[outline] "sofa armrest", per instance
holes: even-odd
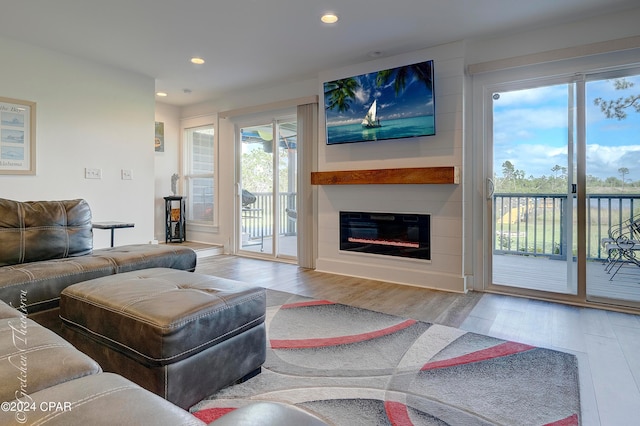
[[[11,318],[16,318],[21,317],[23,316],[22,312],[6,303],[1,300],[0,301],[0,319]]]

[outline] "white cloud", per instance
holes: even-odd
[[[633,181],[640,180],[640,146],[604,146],[595,144],[587,146],[587,174],[603,178],[611,176],[615,177],[619,177],[618,169],[624,167],[628,168],[630,173],[625,177]]]
[[[359,87],[355,92],[355,98],[358,103],[363,104],[367,103],[370,97],[370,92],[367,90],[362,89],[362,87]]]
[[[535,130],[558,129],[567,129],[567,125],[568,119],[566,109],[558,108],[548,107],[539,109],[533,108],[517,108],[502,112],[494,117],[494,129],[506,135],[511,134],[524,133],[533,135]]]

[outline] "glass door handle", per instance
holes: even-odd
[[[492,199],[494,192],[495,189],[493,180],[491,178],[487,178],[487,199]]]

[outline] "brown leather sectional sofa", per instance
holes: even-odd
[[[33,424],[62,425],[134,424],[145,425],[205,425],[200,420],[178,407],[122,377],[111,373],[104,373],[98,364],[55,333],[26,317],[23,312],[0,302],[0,410],[0,425],[29,425]]]
[[[95,250],[92,246],[91,212],[85,200],[22,202],[0,199],[0,425],[44,424],[49,425],[205,425],[190,413],[119,375],[105,372],[93,359],[81,352],[59,335],[32,319],[46,316],[48,312],[57,312],[61,291],[73,284],[120,273],[153,268],[169,268],[193,272],[197,263],[194,250],[180,246],[142,244]],[[241,408],[211,424],[233,424],[324,425],[322,421],[294,407],[271,403],[260,403]]]
[[[122,415],[134,424],[145,418],[143,424],[204,424],[192,415],[121,377],[103,372],[100,366],[57,334],[29,318],[58,307],[61,290],[71,285],[94,278],[153,267],[164,267],[190,271],[195,271],[196,253],[187,247],[142,244],[94,250],[90,207],[85,200],[20,202],[0,198],[0,402],[0,424],[31,424],[39,421],[48,424],[96,424],[97,419],[114,425],[113,409],[117,400],[122,400],[118,410],[127,410]]]
[[[62,290],[72,284],[118,273],[157,267],[194,271],[196,266],[196,253],[191,249],[183,246],[141,244],[94,250],[90,207],[85,200],[19,202],[0,198],[0,299],[14,306],[24,306],[29,314],[57,307]]]

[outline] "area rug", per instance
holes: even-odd
[[[269,292],[266,324],[268,341],[267,359],[261,374],[243,383],[226,388],[190,409],[197,417],[208,422],[236,408],[258,401],[272,401],[294,405],[315,415],[333,425],[580,425],[580,403],[577,358],[571,354],[498,339],[450,327],[413,320],[322,300],[315,300],[278,292]]]

